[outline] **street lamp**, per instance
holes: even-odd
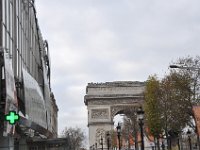
[[[102,150],[103,150],[103,139],[101,135],[100,143],[102,146]]]
[[[188,129],[187,133],[188,137],[189,149],[190,150],[192,150],[191,137],[191,131]]]
[[[97,150],[97,143],[95,143],[95,149]]]
[[[165,150],[165,145],[163,139],[162,141],[162,145],[161,143],[162,150]]]
[[[109,130],[106,135],[107,139],[107,149],[109,150],[110,142],[110,135]]]
[[[169,67],[173,69],[175,68],[184,69],[196,71],[200,71],[200,68],[194,67],[185,66],[181,65],[182,66],[176,65],[170,65]]]
[[[180,66],[175,65],[171,65],[168,67],[173,68],[180,68]]]
[[[117,133],[119,145],[119,150],[121,150],[120,138],[121,130],[121,125],[120,127],[119,122],[117,128],[116,126],[117,130]]]
[[[140,107],[137,112],[137,119],[139,123],[140,130],[141,134],[141,150],[144,150],[144,141],[143,128],[144,122],[143,124],[144,116],[144,110],[143,112],[142,107]]]
[[[95,150],[95,145],[93,145],[93,150]]]

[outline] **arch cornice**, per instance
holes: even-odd
[[[126,95],[86,95],[84,98],[85,105],[110,105],[114,103],[127,104],[137,103],[143,101],[144,97],[143,94],[133,95],[128,95],[124,94]]]

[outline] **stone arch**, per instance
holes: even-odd
[[[88,83],[86,90],[86,94],[84,98],[85,105],[87,106],[88,112],[88,117],[89,139],[89,145],[91,146],[96,145],[98,149],[99,148],[101,147],[99,140],[99,139],[101,135],[104,140],[104,145],[102,146],[106,147],[106,137],[105,133],[108,131],[112,130],[114,126],[113,120],[115,115],[119,114],[117,113],[122,113],[127,114],[128,110],[137,110],[135,109],[143,104],[144,96],[145,82],[130,82],[124,81],[122,82],[117,82],[95,83]]]

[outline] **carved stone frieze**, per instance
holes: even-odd
[[[92,109],[91,112],[91,118],[94,119],[109,119],[109,109]]]
[[[96,137],[95,137],[97,142],[100,144],[101,144],[100,141],[101,143],[101,138],[105,139],[105,130],[102,128],[97,128],[96,133]],[[105,140],[102,141],[105,142]]]
[[[105,130],[102,128],[98,128],[96,131],[96,137],[98,138],[102,136],[103,138],[105,134]]]
[[[88,105],[105,105],[120,104],[129,104],[142,103],[144,98],[142,97],[144,96],[139,96],[141,97],[124,98],[120,98],[120,99],[117,97],[112,99],[104,98],[98,99],[94,99],[88,100]]]

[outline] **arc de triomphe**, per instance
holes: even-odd
[[[105,149],[107,147],[106,140],[106,132],[109,131],[113,130],[114,126],[113,117],[114,119],[115,115],[119,114],[128,109],[131,109],[142,105],[144,97],[143,96],[144,91],[145,87],[145,82],[141,82],[135,81],[136,82],[128,81],[120,81],[116,82],[96,83],[88,83],[87,87],[86,88],[86,94],[84,98],[85,105],[87,106],[88,112],[88,116],[89,138],[89,145],[92,146],[97,146],[97,148],[101,148],[102,144],[101,146],[100,140],[102,136]]]

